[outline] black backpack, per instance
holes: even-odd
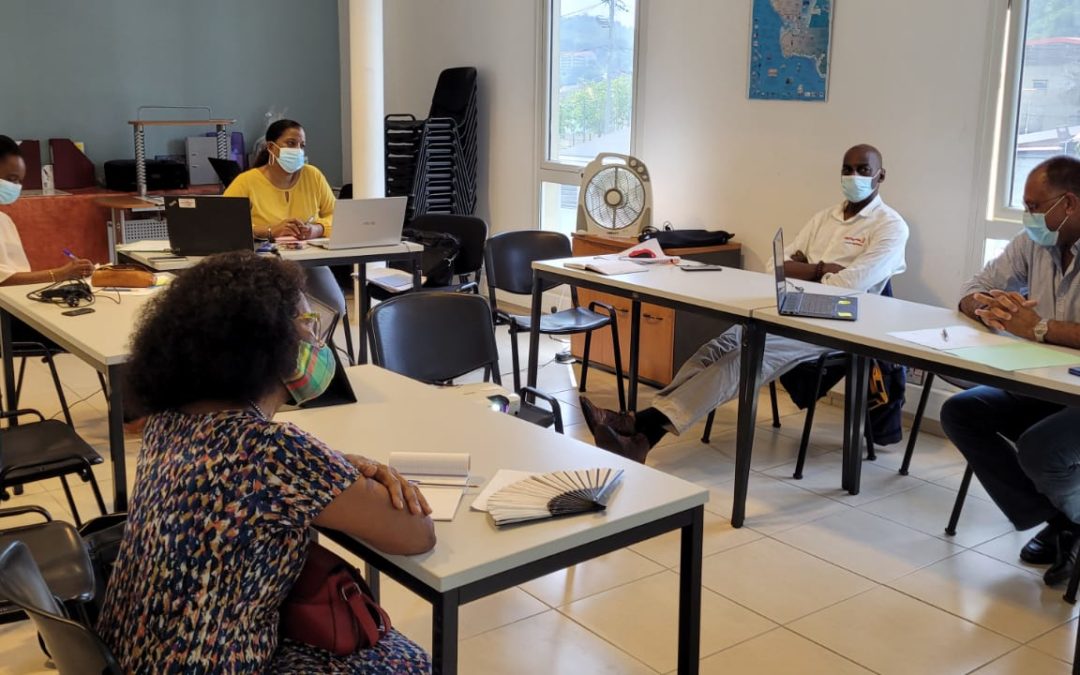
[[[461,243],[459,238],[449,233],[432,231],[424,231],[407,228],[402,231],[403,239],[423,245],[424,249],[421,260],[422,273],[426,278],[424,287],[439,287],[453,284],[454,264],[461,250]]]

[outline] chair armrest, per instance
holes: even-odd
[[[473,281],[462,284],[458,287],[457,292],[464,293],[470,293],[479,294],[479,286],[477,282]]]
[[[493,314],[496,325],[508,325],[513,323],[513,319],[509,313],[503,310],[498,309],[494,309]]]
[[[50,513],[42,507],[35,505],[25,505],[0,509],[0,518],[5,517],[14,517],[27,514],[34,513],[42,516],[46,522],[51,522],[53,519]]]
[[[559,433],[563,433],[563,425],[560,405],[558,400],[554,397],[530,386],[525,386],[518,391],[523,400],[527,401],[526,396],[529,395],[543,400],[549,404],[554,420],[554,428]]]
[[[591,301],[588,307],[589,310],[595,313],[597,308],[603,309],[612,320],[615,320],[617,315],[614,307],[609,304],[598,301]]]
[[[42,413],[35,409],[19,409],[12,411],[4,411],[0,412],[0,419],[16,419],[19,417],[27,415],[36,415],[39,419],[39,421],[46,421]]]

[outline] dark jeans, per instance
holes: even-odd
[[[1080,408],[1068,407],[1018,395],[994,388],[981,386],[952,396],[941,409],[941,422],[947,436],[958,447],[993,500],[1019,530],[1025,530],[1049,520],[1060,512],[1074,522],[1080,522]]]

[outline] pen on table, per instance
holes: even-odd
[[[948,330],[943,328],[941,332],[942,337],[943,341],[948,342],[949,340],[949,336],[947,331]]]

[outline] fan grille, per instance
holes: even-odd
[[[645,204],[645,188],[636,173],[623,167],[612,166],[602,169],[594,175],[586,187],[584,202],[588,215],[604,228],[616,230],[625,228],[636,222],[641,215]]]

